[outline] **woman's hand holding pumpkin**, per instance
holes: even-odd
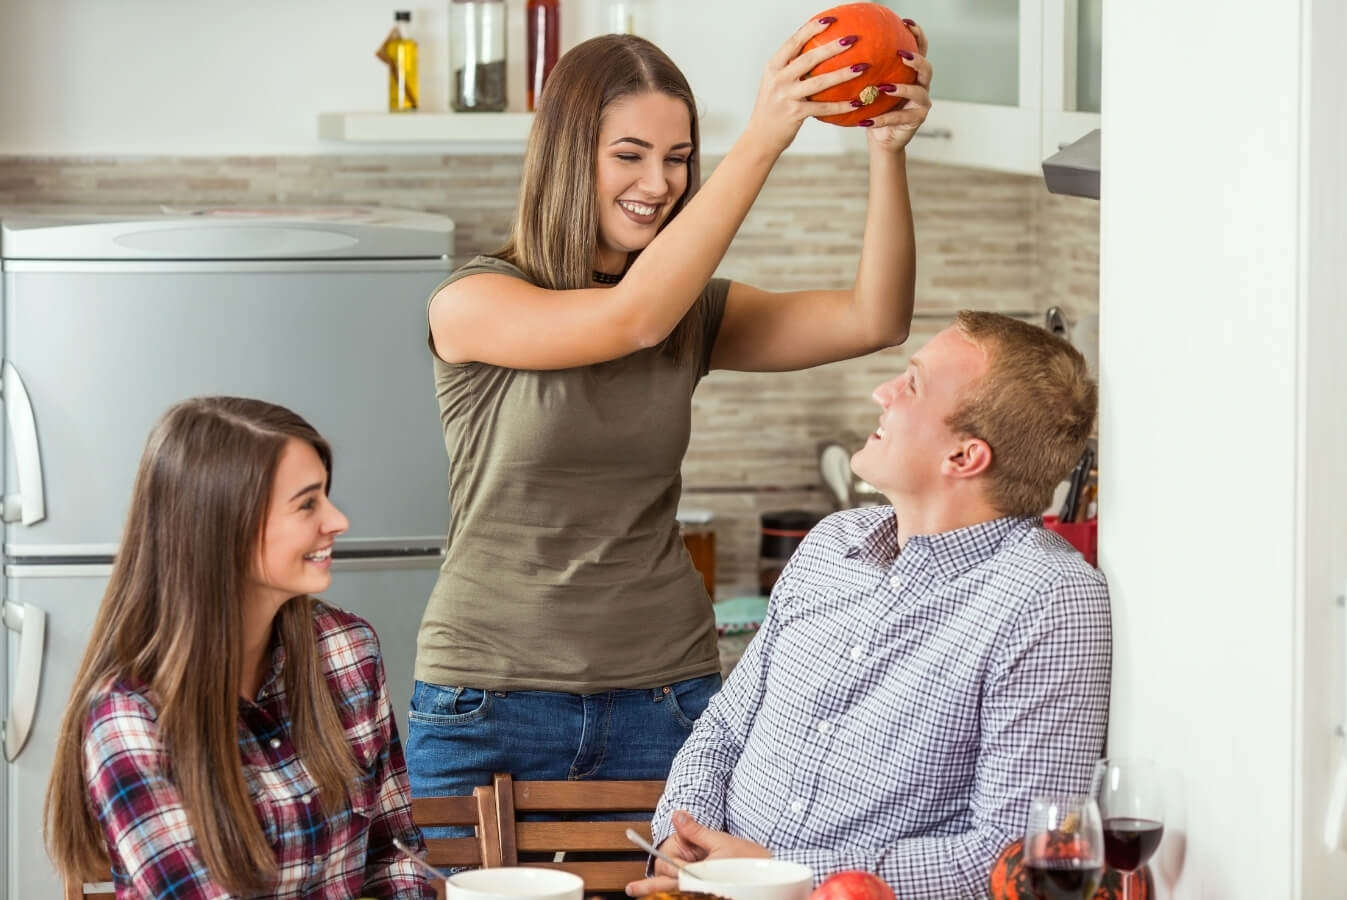
[[[827,88],[856,78],[860,73],[848,68],[811,77],[805,77],[819,63],[844,51],[856,40],[856,36],[845,36],[801,54],[800,50],[808,40],[826,29],[831,21],[811,20],[787,40],[766,65],[758,96],[745,135],[765,141],[772,151],[780,153],[792,142],[804,120],[812,116],[836,115],[852,111],[852,105],[847,101],[829,102],[811,101],[807,98]]]
[[[881,90],[907,100],[896,108],[873,118],[873,123],[868,129],[868,139],[872,148],[893,152],[905,149],[930,111],[931,100],[929,91],[932,77],[932,67],[927,57],[928,41],[923,31],[912,20],[904,20],[918,43],[918,52],[914,54],[899,50],[899,55],[905,64],[916,71],[917,79],[915,84],[884,85]]]

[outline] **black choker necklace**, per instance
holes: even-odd
[[[594,281],[600,284],[613,285],[618,284],[621,280],[622,274],[610,274],[594,270],[592,273]]]

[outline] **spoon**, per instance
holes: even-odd
[[[413,861],[431,877],[436,880],[447,881],[449,876],[445,873],[429,864],[411,848],[394,836],[392,841],[397,850],[405,856]]]
[[[686,871],[685,864],[666,854],[652,845],[639,834],[629,827],[625,833],[628,839],[650,854],[655,856],[672,866],[677,871],[681,873]]]

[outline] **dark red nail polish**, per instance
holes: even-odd
[[[901,49],[897,51],[899,56],[906,60],[912,60],[916,57],[911,52],[906,50]]]
[[[856,124],[861,127],[870,127],[874,125],[874,121],[870,119],[864,119],[857,122]]]
[[[836,17],[832,16],[826,16],[819,19],[818,23],[822,25],[828,25],[832,24],[837,21]]]
[[[916,26],[917,23],[913,20],[909,18],[905,18],[902,20],[907,26],[911,27]]]
[[[849,35],[838,40],[839,45],[846,47],[851,45],[857,42],[859,38],[855,35]]]
[[[877,90],[887,93],[892,93],[897,91],[896,85],[886,83],[876,84],[875,86]]]
[[[857,73],[863,72],[870,68],[870,64],[865,62],[862,62],[851,65],[850,69],[852,72]]]
[[[853,100],[849,102],[853,108],[859,108],[865,105],[862,101],[858,100]]]

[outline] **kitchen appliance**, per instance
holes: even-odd
[[[307,418],[332,444],[335,461],[332,496],[352,524],[335,545],[333,585],[324,598],[371,621],[381,641],[392,703],[404,735],[417,628],[440,562],[447,526],[447,469],[425,342],[427,297],[450,270],[454,224],[440,215],[363,208],[164,210],[127,215],[18,215],[0,218],[0,345],[3,349],[3,602],[6,639],[0,643],[0,680],[7,760],[0,795],[4,875],[0,900],[60,897],[63,890],[41,844],[43,800],[60,721],[116,551],[138,460],[152,425],[170,405],[191,395],[251,395],[288,406]]]
[[[759,592],[761,596],[770,596],[773,587],[786,563],[812,527],[821,520],[822,515],[806,510],[787,510],[761,513],[761,536],[759,566]]]
[[[820,477],[832,501],[835,510],[888,504],[887,498],[870,484],[854,474],[851,468],[851,456],[866,443],[864,439],[848,431],[840,439],[826,441],[818,443]]]

